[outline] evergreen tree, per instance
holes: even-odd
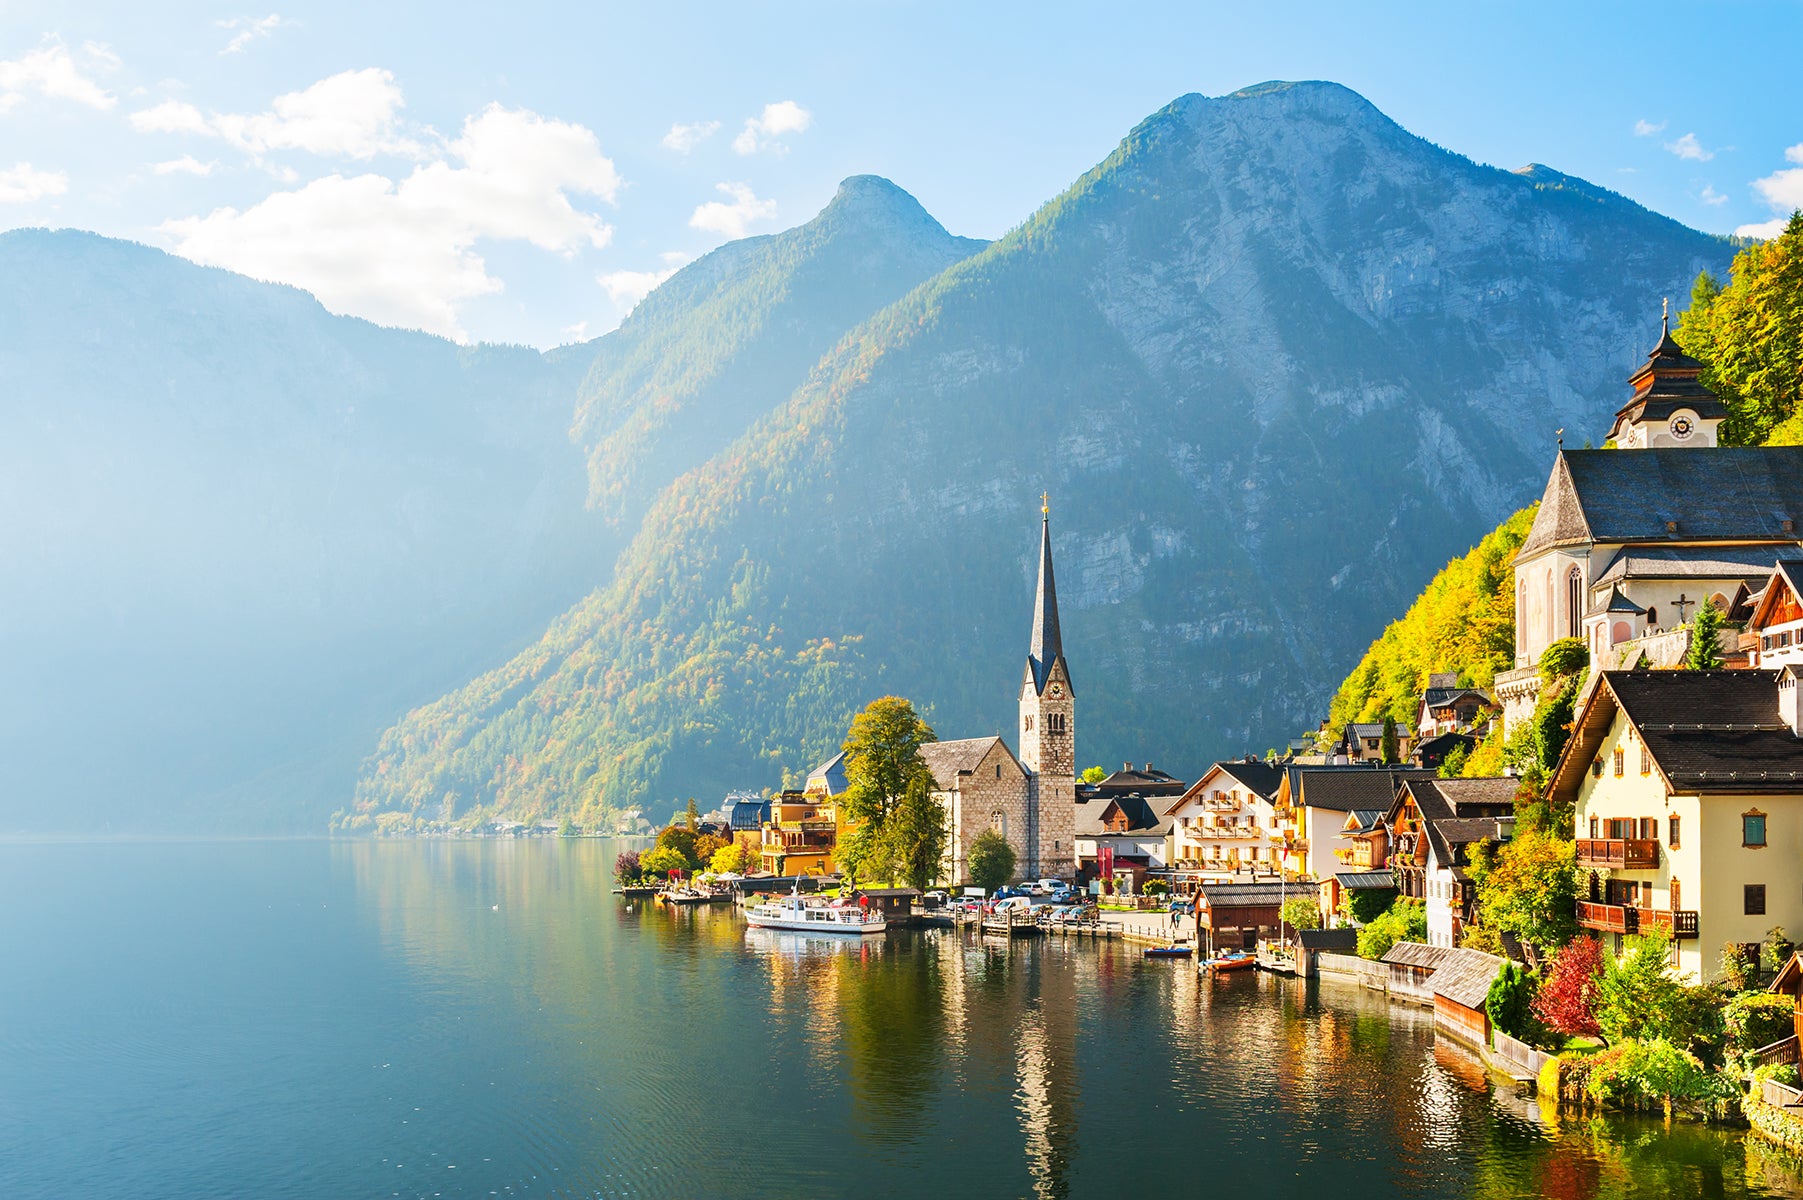
[[[1393,716],[1386,714],[1384,718],[1381,742],[1381,751],[1382,761],[1386,764],[1397,763],[1400,757],[1400,748],[1396,722]]]
[[[1803,398],[1803,213],[1793,213],[1784,231],[1775,239],[1748,247],[1734,258],[1731,283],[1724,288],[1705,272],[1693,287],[1691,308],[1682,315],[1675,337],[1687,352],[1705,365],[1702,380],[1731,410],[1722,430],[1724,444],[1803,444],[1803,416],[1798,407]]]
[[[1723,615],[1710,598],[1701,606],[1691,627],[1690,645],[1685,658],[1685,668],[1691,670],[1714,670],[1722,668],[1723,664],[1719,643],[1719,636],[1724,620]]]
[[[699,822],[699,812],[696,800],[692,797],[688,799],[685,814],[685,823],[688,830],[693,831],[697,830]]]

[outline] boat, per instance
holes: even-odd
[[[1242,950],[1219,955],[1203,964],[1210,972],[1218,973],[1251,969],[1257,964],[1256,955]]]
[[[661,897],[664,903],[672,905],[695,905],[711,903],[714,898],[711,894],[693,888],[683,887],[675,887],[662,892]]]
[[[662,889],[655,885],[629,885],[614,889],[614,894],[630,898],[637,898],[656,897]]]
[[[1188,946],[1177,945],[1162,947],[1147,947],[1143,953],[1146,958],[1189,958],[1192,954],[1192,948]]]
[[[745,906],[747,923],[754,928],[787,930],[860,936],[886,932],[886,920],[882,914],[863,905],[808,904],[798,892],[786,896]]]

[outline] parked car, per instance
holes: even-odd
[[[948,895],[943,891],[929,890],[922,897],[922,906],[929,910],[935,910],[946,906],[948,902]]]
[[[1017,897],[1023,897],[1028,894],[1023,889],[1010,886],[1004,886],[995,890],[994,899],[1000,900]]]

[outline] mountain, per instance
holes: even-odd
[[[1728,261],[1731,247],[1611,194],[1537,167],[1520,174],[1482,166],[1413,137],[1343,86],[1268,83],[1225,97],[1184,96],[1134,129],[1111,156],[995,245],[952,266],[850,332],[756,426],[658,495],[612,576],[511,662],[411,714],[385,735],[358,788],[359,814],[568,813],[770,784],[830,751],[857,705],[888,691],[923,702],[942,737],[1010,730],[1028,627],[1038,495],[1049,490],[1083,762],[1138,758],[1192,774],[1215,756],[1275,745],[1312,723],[1364,646],[1442,564],[1534,495],[1560,429],[1600,436],[1654,330],[1658,299]]]
[[[16,231],[0,239],[0,540],[0,655],[9,685],[0,701],[0,750],[16,768],[0,798],[0,830],[319,830],[349,800],[359,765],[382,730],[410,709],[516,653],[601,579],[627,539],[614,527],[684,469],[726,445],[803,383],[814,364],[848,329],[984,243],[949,236],[909,195],[883,179],[856,177],[814,221],[783,234],[733,243],[683,268],[609,336],[542,355],[522,347],[470,346],[330,315],[305,293],[194,265],[142,246],[74,232]]]
[[[592,502],[617,523],[637,522],[650,498],[670,480],[723,450],[805,381],[809,371],[847,330],[934,274],[982,249],[987,243],[950,235],[906,192],[878,176],[845,179],[834,199],[813,221],[784,233],[737,240],[687,267],[652,292],[615,332],[599,340],[576,406],[575,433],[587,452]]]

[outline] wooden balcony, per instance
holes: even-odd
[[[1637,914],[1640,931],[1648,931],[1656,926],[1664,928],[1675,940],[1698,938],[1698,913],[1693,910],[1680,910],[1675,912],[1661,909],[1639,908],[1634,910]]]
[[[1696,910],[1668,910],[1608,904],[1579,900],[1577,904],[1577,924],[1584,929],[1630,935],[1662,927],[1676,940],[1698,938],[1699,919]]]
[[[1605,904],[1580,900],[1577,904],[1577,924],[1582,928],[1595,931],[1625,934],[1638,933],[1638,910],[1627,906]]]
[[[1659,842],[1655,839],[1576,839],[1577,866],[1587,869],[1657,869],[1659,862]]]

